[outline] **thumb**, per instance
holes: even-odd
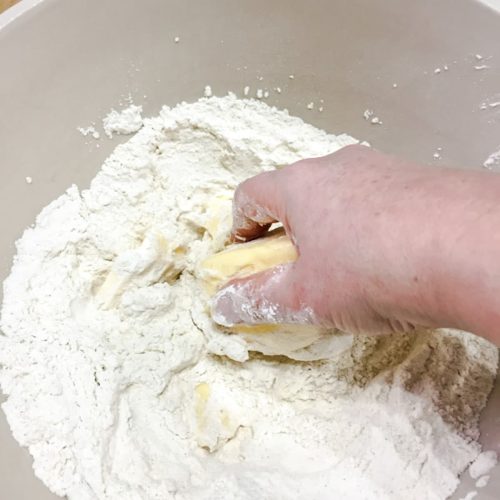
[[[240,324],[263,324],[268,323],[275,324],[279,323],[294,324],[312,324],[317,322],[312,308],[304,305],[300,293],[300,287],[296,286],[296,267],[294,262],[277,266],[268,270],[250,276],[246,278],[233,280],[218,292],[212,300],[212,317],[216,323],[228,327]]]

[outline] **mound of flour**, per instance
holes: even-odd
[[[109,157],[87,191],[73,187],[45,208],[19,241],[12,271],[4,286],[0,344],[1,385],[9,400],[3,405],[15,438],[33,454],[35,472],[53,491],[72,500],[227,499],[444,499],[457,487],[457,476],[479,453],[477,422],[497,370],[497,350],[490,343],[462,332],[444,331],[379,338],[355,338],[348,353],[332,360],[300,362],[248,352],[248,347],[237,337],[218,330],[206,313],[206,298],[195,275],[200,260],[223,247],[229,228],[225,215],[233,189],[246,177],[307,157],[324,155],[354,141],[351,137],[330,135],[263,103],[229,96],[162,109],[159,117],[145,120],[143,129]]]

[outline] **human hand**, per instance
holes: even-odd
[[[299,256],[296,262],[279,266],[243,279],[233,280],[213,298],[213,319],[226,327],[240,324],[283,323],[315,324],[332,327],[351,333],[386,333],[412,330],[415,325],[438,326],[447,321],[436,308],[433,258],[433,246],[436,242],[433,226],[436,216],[433,200],[433,177],[435,169],[410,163],[381,153],[367,147],[354,145],[322,158],[303,160],[283,169],[264,173],[243,182],[235,193],[233,209],[233,240],[244,241],[262,236],[273,222],[280,221],[297,249]]]

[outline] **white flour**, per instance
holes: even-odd
[[[484,167],[489,169],[492,170],[498,170],[500,166],[500,148],[499,150],[494,152],[487,158],[483,164]]]
[[[135,133],[141,128],[143,123],[142,114],[142,106],[138,106],[132,104],[121,111],[111,110],[103,120],[103,128],[106,135],[112,139],[113,133],[125,135]]]
[[[74,500],[101,499],[140,500],[301,499],[401,500],[444,499],[456,488],[458,475],[479,453],[477,419],[489,393],[497,366],[497,349],[486,341],[461,332],[424,332],[420,335],[355,339],[348,355],[327,361],[301,362],[249,353],[244,340],[217,330],[206,313],[206,299],[196,277],[197,262],[222,247],[229,229],[226,213],[232,191],[243,178],[306,157],[323,155],[355,141],[347,136],[331,136],[261,102],[239,100],[229,95],[163,109],[159,117],[146,120],[143,129],[127,143],[118,147],[85,192],[73,187],[43,210],[34,228],[27,229],[19,243],[12,273],[5,283],[1,322],[0,353],[2,390],[9,396],[4,408],[16,439],[31,450],[37,475],[55,492]]]
[[[86,137],[90,135],[91,136],[95,139],[99,139],[100,135],[93,125],[86,127],[77,127],[77,129],[82,135]]]
[[[477,479],[481,476],[488,473],[497,463],[498,458],[496,452],[492,451],[484,451],[474,461],[469,468],[469,474],[473,479]]]

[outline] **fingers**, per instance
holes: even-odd
[[[265,172],[243,182],[237,189],[234,197],[233,206],[233,219],[232,238],[236,241],[245,241],[254,239],[264,234],[272,223],[282,220],[284,208],[283,191],[278,183],[279,171],[274,171],[270,172]]]
[[[218,324],[229,327],[240,324],[275,324],[279,323],[292,324],[313,324],[317,323],[315,314],[310,306],[305,306],[300,295],[300,288],[295,286],[295,264],[291,263],[278,266],[246,278],[232,281],[215,295],[212,302],[212,317]]]

